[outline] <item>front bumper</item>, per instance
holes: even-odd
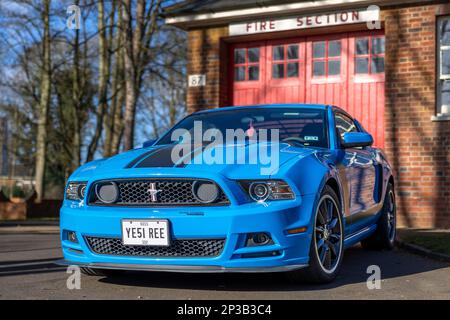
[[[64,259],[60,264],[105,269],[115,269],[180,272],[266,272],[290,271],[308,266],[311,235],[311,216],[316,195],[309,195],[286,201],[278,201],[264,204],[252,203],[219,207],[140,208],[78,206],[74,203],[66,203],[61,209],[61,240]],[[85,237],[106,237],[121,238],[121,219],[151,219],[167,219],[171,222],[171,239],[206,239],[221,238],[225,239],[224,249],[217,257],[183,257],[123,256],[100,254],[95,253],[86,242]],[[273,244],[251,247],[245,246],[248,233],[266,232],[272,236]],[[70,242],[65,235],[66,231],[76,231],[78,243]],[[288,234],[287,230],[294,229],[307,226],[305,233]],[[270,254],[277,251],[276,255]]]
[[[218,266],[187,265],[155,265],[133,264],[95,263],[89,263],[87,264],[64,260],[59,260],[54,263],[64,266],[75,265],[81,267],[100,269],[136,271],[174,272],[187,273],[255,273],[278,272],[284,272],[296,270],[307,267],[307,264],[301,265],[293,265],[274,267],[253,267],[238,268],[240,267],[229,268]]]

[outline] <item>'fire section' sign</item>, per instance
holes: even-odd
[[[246,22],[234,23],[229,25],[229,32],[230,36],[251,34],[269,32],[283,31],[290,30],[311,28],[349,24],[379,21],[379,10],[366,10],[362,11],[354,10],[346,11],[321,14],[306,15],[284,18],[272,18],[262,19]]]

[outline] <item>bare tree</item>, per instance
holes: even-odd
[[[81,108],[81,98],[80,59],[79,29],[75,29],[75,33],[73,49],[73,77],[72,84],[73,88],[72,97],[72,112],[74,128],[74,133],[72,147],[72,170],[75,170],[81,163],[81,147],[82,143],[81,138],[81,126],[79,112]],[[79,6],[79,0],[75,0],[75,5]]]
[[[134,143],[134,134],[136,115],[136,105],[139,97],[142,80],[146,67],[151,57],[151,46],[153,38],[158,26],[158,17],[160,13],[162,0],[137,0],[136,10],[134,20],[132,14],[132,9],[131,0],[123,0],[122,12],[124,39],[125,88],[126,93],[125,100],[124,127],[124,140],[123,145],[125,150],[133,149]]]
[[[155,52],[158,52],[158,59],[154,59],[150,67],[151,71],[145,77],[143,83],[143,93],[141,99],[143,104],[147,110],[149,121],[152,126],[152,131],[151,135],[156,139],[159,135],[164,132],[175,124],[186,112],[185,104],[186,92],[186,79],[185,75],[186,67],[186,60],[184,59],[187,50],[184,39],[186,35],[183,31],[169,26],[163,26],[160,31],[163,35],[158,43],[154,45]]]
[[[110,15],[110,26],[108,28],[105,22],[106,18],[104,0],[98,0],[98,27],[99,35],[98,33],[99,43],[99,73],[98,96],[98,105],[96,117],[96,125],[94,134],[88,147],[86,160],[90,162],[93,158],[98,146],[98,143],[102,135],[105,115],[108,109],[108,83],[110,78],[111,48],[113,33],[113,29],[116,6],[116,1],[112,0],[112,7]]]
[[[36,154],[35,176],[36,184],[35,188],[37,193],[36,202],[41,202],[44,194],[44,178],[46,158],[47,134],[47,128],[48,112],[50,103],[51,87],[51,64],[50,41],[50,24],[49,20],[50,4],[50,0],[44,0],[41,17],[44,27],[44,34],[42,43],[43,61],[41,68],[41,77],[40,100],[38,111],[38,116]]]
[[[135,128],[151,131],[157,136],[185,113],[184,96],[185,68],[185,34],[178,30],[179,34],[175,36],[159,17],[163,0],[73,0],[81,9],[81,28],[73,30],[58,22],[65,17],[68,2],[45,0],[1,0],[0,5],[0,74],[0,114],[7,117],[15,140],[14,148],[9,148],[18,164],[17,168],[36,179],[37,201],[42,201],[43,197],[62,197],[63,187],[69,176],[78,166],[100,154],[107,157],[133,147]]]
[[[123,32],[117,32],[114,39],[116,52],[114,68],[112,73],[111,88],[111,101],[109,110],[106,114],[105,127],[105,142],[103,148],[103,156],[108,157],[118,152],[123,131],[123,122],[122,122],[124,98],[124,79],[123,72],[124,68],[123,47]],[[118,29],[121,30],[123,26],[121,11],[121,1],[119,1],[118,8]]]

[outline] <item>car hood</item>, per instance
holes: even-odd
[[[239,179],[265,177],[276,174],[281,166],[292,163],[291,159],[296,158],[301,159],[315,153],[316,149],[294,147],[285,143],[274,143],[264,142],[264,143],[206,146],[190,149],[186,147],[185,152],[179,151],[184,146],[176,145],[167,145],[136,149],[108,158],[90,162],[77,169],[70,179],[85,180],[119,177],[144,176],[152,175],[185,176],[189,173],[199,176],[219,174],[230,179]],[[181,154],[185,157],[178,159],[173,159],[173,154]],[[259,163],[250,162],[249,159],[260,159]],[[261,149],[263,154],[267,156],[261,159],[256,155],[261,154]],[[213,161],[215,159],[224,159],[218,163]],[[275,156],[270,157],[272,149]],[[224,160],[228,157],[228,161]]]

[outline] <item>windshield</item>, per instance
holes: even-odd
[[[188,137],[194,137],[195,126],[203,134],[210,129],[217,130],[225,137],[229,130],[243,130],[248,138],[252,136],[264,137],[264,140],[271,140],[272,134],[260,134],[264,128],[267,132],[277,129],[280,142],[288,142],[293,145],[328,148],[328,144],[325,125],[325,111],[318,109],[281,108],[271,109],[255,109],[227,110],[196,114],[187,117],[177,124],[165,135],[158,141],[158,145],[170,144],[176,142],[180,142],[180,140],[174,139],[172,133],[179,129],[186,131]],[[185,135],[182,140],[185,142]]]

